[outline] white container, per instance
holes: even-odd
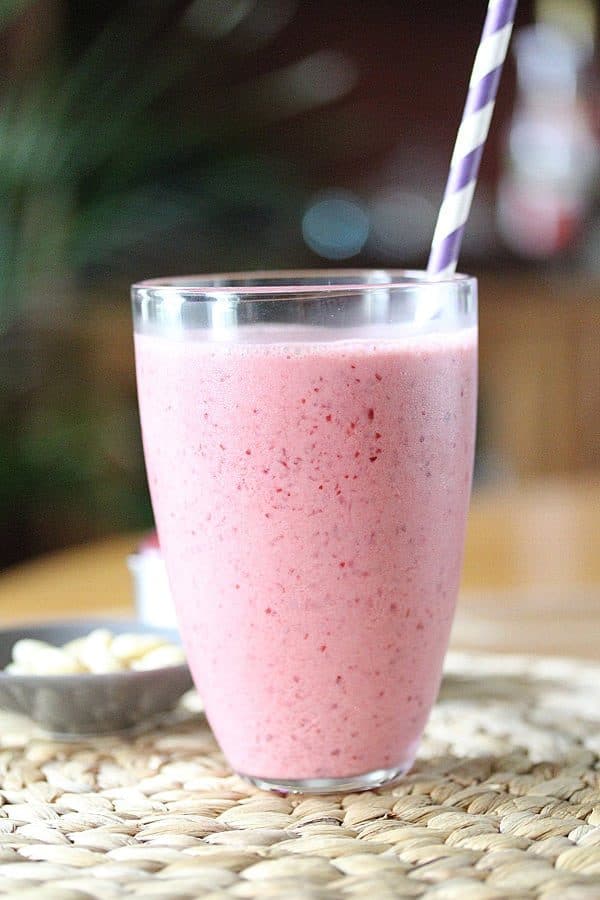
[[[141,544],[136,553],[128,557],[127,563],[133,579],[136,614],[140,622],[155,627],[178,629],[178,625],[164,561],[160,551],[156,535],[152,534]]]

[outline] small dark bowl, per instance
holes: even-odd
[[[36,675],[16,675],[0,672],[0,707],[29,717],[45,729],[56,735],[69,736],[99,735],[129,729],[172,708],[183,694],[194,685],[186,664],[140,671],[134,670],[102,674]],[[124,633],[159,634],[174,643],[180,644],[179,636],[174,631],[149,626],[130,620],[81,619],[67,622],[48,623],[43,625],[0,630],[0,670],[10,663],[12,648],[16,641],[25,638],[38,639],[57,646],[86,635],[95,628],[107,628],[114,634]]]

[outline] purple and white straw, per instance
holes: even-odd
[[[455,272],[461,244],[475,189],[481,160],[493,113],[500,79],[510,40],[518,0],[490,0],[482,35],[475,61],[464,111],[455,146],[448,180],[433,239],[428,265],[428,272],[433,275],[444,276]]]

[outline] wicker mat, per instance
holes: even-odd
[[[253,789],[229,772],[191,695],[161,728],[128,737],[111,737],[75,743],[55,742],[7,714],[0,714],[0,895],[39,900],[127,897],[147,898],[335,898],[475,900],[542,898],[546,900],[600,900],[600,667],[569,661],[453,654],[448,658],[446,678],[414,771],[392,788],[374,792],[323,797],[270,795]]]

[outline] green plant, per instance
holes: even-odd
[[[64,47],[49,47],[46,61],[34,78],[14,79],[3,94],[0,118],[0,329],[51,281],[56,282],[95,263],[111,260],[111,255],[185,222],[206,222],[246,199],[249,185],[229,176],[241,153],[262,170],[261,203],[288,204],[295,177],[290,170],[282,182],[279,168],[269,176],[266,160],[249,155],[244,146],[255,115],[259,91],[281,81],[285,88],[286,71],[271,74],[271,84],[262,79],[223,93],[226,103],[205,69],[218,57],[214,39],[189,41],[181,31],[182,3],[150,2],[123,5],[87,48],[75,56]],[[187,77],[194,79],[201,99],[195,100],[196,114],[181,113],[180,104],[168,102]],[[279,101],[264,109],[262,119],[294,111],[293,96],[281,91]],[[5,4],[0,22],[15,18],[27,0]],[[224,49],[221,66],[234,51]],[[178,169],[187,179],[173,177]],[[236,95],[248,103],[235,102]]]

